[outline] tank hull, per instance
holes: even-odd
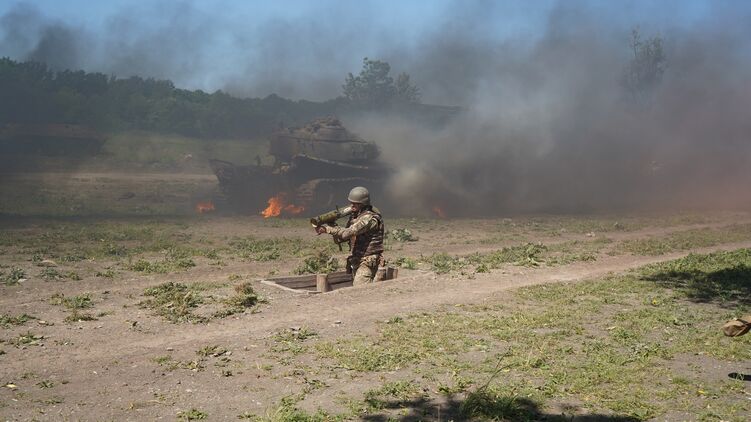
[[[344,128],[337,118],[330,117],[316,120],[301,128],[291,129],[281,129],[271,135],[269,149],[276,162],[273,166],[251,165],[236,165],[227,161],[210,160],[210,164],[228,201],[235,209],[244,213],[257,213],[266,209],[271,198],[278,197],[293,211],[305,210],[306,214],[329,210],[338,203],[343,206],[345,195],[353,186],[366,185],[376,196],[381,190],[381,185],[390,171],[378,159],[380,151],[376,144],[364,140]]]

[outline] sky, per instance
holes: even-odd
[[[449,104],[458,100],[439,85],[445,81],[416,73],[431,65],[424,62],[437,44],[460,40],[477,45],[513,43],[521,47],[530,46],[544,35],[552,15],[561,10],[603,23],[603,28],[618,31],[624,38],[630,28],[638,26],[650,32],[663,33],[691,26],[722,9],[732,9],[743,3],[701,0],[625,1],[591,1],[379,0],[262,1],[132,0],[1,0],[0,5],[0,55],[17,60],[35,59],[47,62],[54,68],[75,68],[127,77],[134,75],[172,80],[178,87],[212,92],[220,89],[239,96],[263,97],[272,93],[295,99],[324,100],[341,95],[341,85],[348,72],[359,73],[364,57],[389,61],[394,73],[407,72],[422,90],[426,102]]]

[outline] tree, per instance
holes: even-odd
[[[391,68],[388,63],[378,60],[370,60],[366,56],[363,60],[363,67],[358,76],[349,73],[345,79],[345,83],[342,87],[344,95],[351,103],[361,106],[372,108],[379,108],[391,104],[396,101],[419,102],[419,91],[417,87],[411,85],[409,75],[405,73],[399,75],[395,84],[394,79],[389,75]]]
[[[421,94],[418,88],[410,83],[410,76],[405,72],[398,74],[395,85],[395,91],[396,99],[402,102],[411,103],[419,103]]]
[[[663,48],[663,43],[661,37],[654,37],[642,40],[638,29],[633,29],[630,44],[633,53],[633,57],[626,70],[624,77],[624,83],[626,87],[635,98],[640,99],[644,99],[648,98],[651,92],[658,86],[661,81],[666,68],[666,57]]]

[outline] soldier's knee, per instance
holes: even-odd
[[[353,281],[354,286],[365,284],[372,283],[374,279],[374,273],[367,266],[361,265],[357,270],[354,276]]]

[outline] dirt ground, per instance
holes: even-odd
[[[236,238],[285,239],[315,248],[319,241],[304,219],[266,220],[256,216],[235,216],[222,213],[193,215],[192,202],[204,197],[220,197],[211,180],[202,176],[129,179],[126,187],[115,174],[81,175],[51,190],[62,194],[74,190],[83,200],[98,201],[90,215],[78,216],[71,212],[61,218],[48,216],[40,207],[36,214],[22,215],[20,206],[4,210],[6,217],[0,220],[0,269],[6,273],[17,267],[25,274],[19,283],[0,284],[0,314],[12,316],[29,315],[35,319],[0,327],[0,420],[172,420],[192,409],[201,409],[213,420],[234,420],[243,414],[266,415],[281,398],[301,391],[303,380],[274,358],[274,335],[303,327],[325,340],[375,332],[376,324],[395,316],[435,310],[446,306],[502,302],[510,289],[537,284],[586,280],[697,252],[751,247],[751,237],[730,237],[707,246],[678,248],[659,255],[635,254],[617,247],[633,240],[661,237],[688,230],[721,229],[751,223],[751,214],[737,212],[689,216],[603,217],[515,216],[486,220],[386,219],[388,227],[409,229],[418,240],[389,243],[388,258],[408,257],[417,263],[400,269],[399,279],[356,288],[347,288],[324,294],[296,294],[259,283],[266,276],[291,274],[306,256],[291,245],[283,246],[279,255],[267,260],[223,249]],[[198,323],[172,323],[143,305],[145,289],[166,283],[200,284],[207,298],[229,296],[233,285],[248,281],[265,302],[245,311]],[[519,266],[510,264],[484,272],[459,269],[442,274],[426,263],[427,257],[440,252],[461,257],[523,243],[587,245],[606,237],[608,242],[588,251],[593,259],[572,260],[553,266]],[[156,249],[139,250],[126,256],[86,253],[111,240],[89,235],[92,226],[101,233],[152,228],[144,236],[158,236],[162,227],[169,227],[170,239],[198,250],[216,249],[218,253],[193,253],[193,266],[161,272],[134,271],[134,263],[141,259],[156,263],[164,254]],[[332,391],[353,396],[375,385],[373,379],[339,376],[320,380]],[[94,306],[84,310],[95,317],[87,321],[68,318],[72,312],[53,298],[72,298],[87,295]],[[307,396],[303,406],[312,410],[339,406],[331,394],[313,394]],[[184,211],[183,216],[128,197],[131,190],[134,197],[165,202]],[[113,243],[135,250],[145,239],[137,236],[119,241],[115,235]],[[34,179],[15,177],[3,179],[5,191]],[[65,250],[82,250],[80,259],[65,259]],[[114,218],[106,216],[107,207],[101,201],[119,207]],[[165,187],[179,185],[186,189],[176,193],[165,193]],[[164,215],[154,217],[139,207],[161,210]],[[214,346],[221,352],[200,354],[201,349]],[[169,370],[164,362],[189,363]],[[736,371],[751,373],[748,362]],[[45,277],[52,267],[60,277]],[[199,186],[200,195],[188,187]],[[333,251],[340,259],[346,254]],[[729,368],[717,368],[724,374]]]

